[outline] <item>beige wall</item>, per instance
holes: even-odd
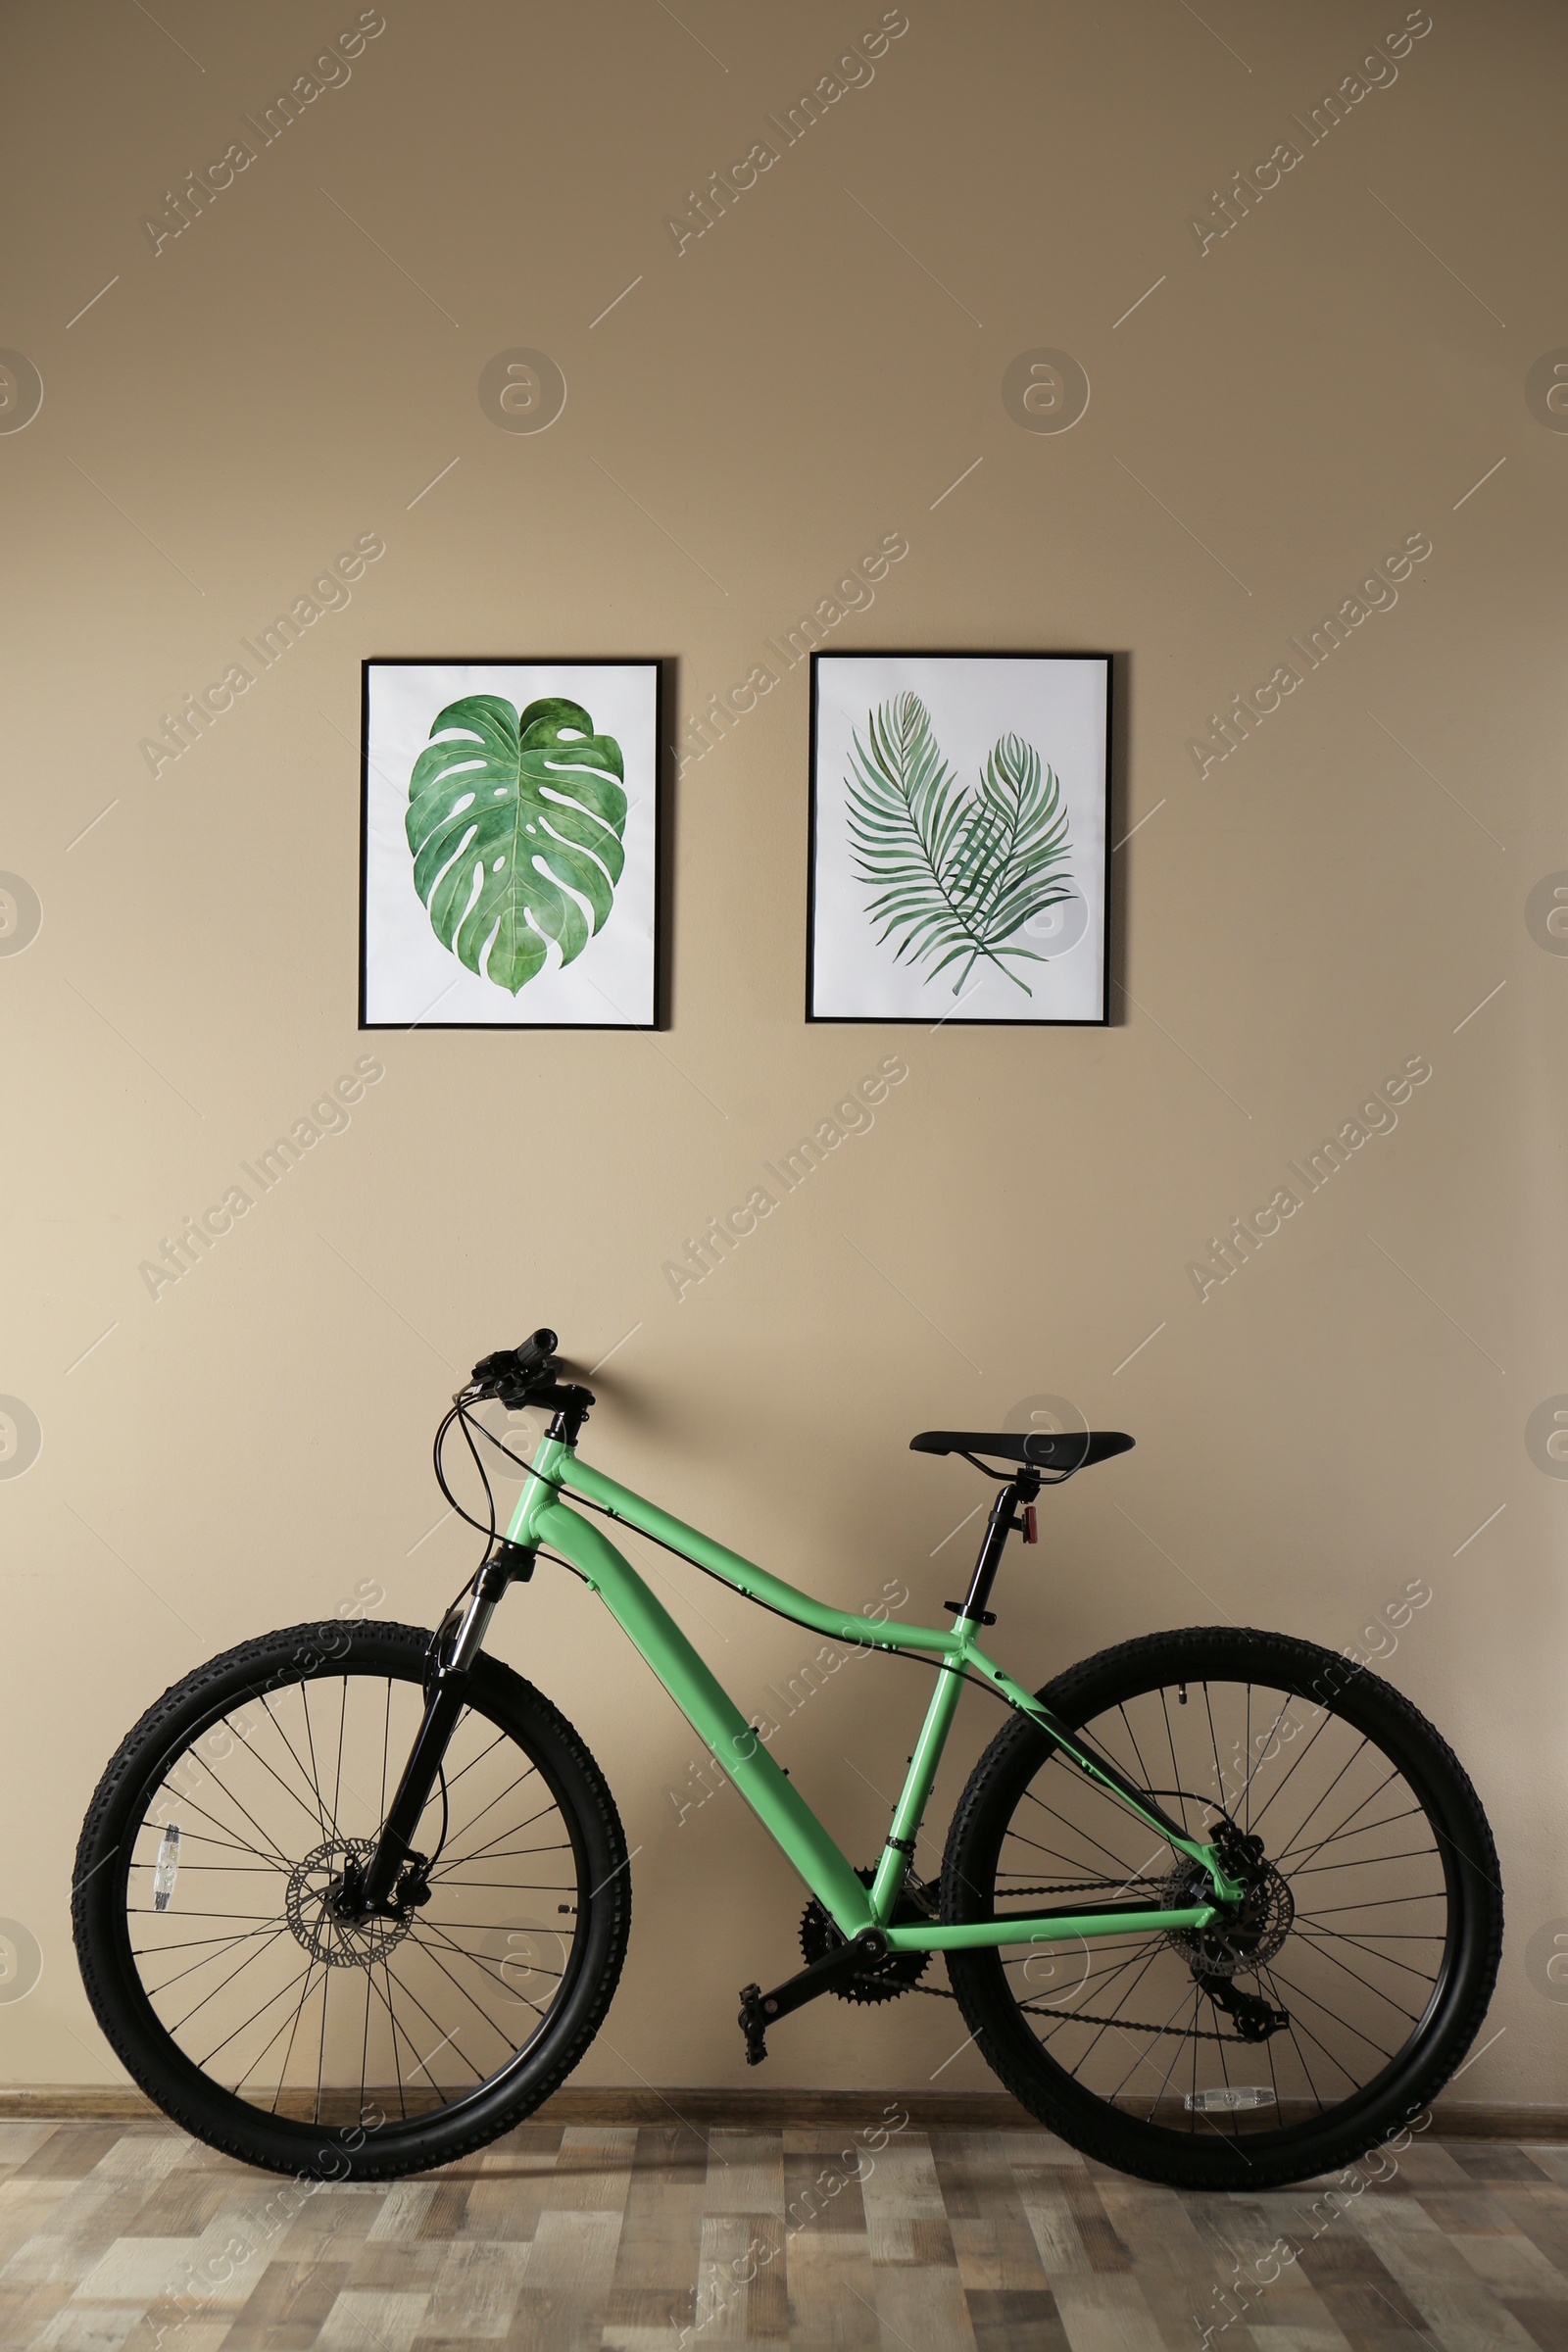
[[[0,445],[8,526],[6,867],[38,894],[42,932],[0,967],[7,1058],[6,1299],[0,1386],[38,1415],[42,1455],[0,1492],[8,1578],[7,1912],[38,1937],[42,1982],[0,2015],[0,2070],[15,2080],[111,2080],[70,1954],[69,1855],[90,1788],[120,1734],[166,1683],[232,1641],[384,1587],[386,1612],[428,1623],[473,1556],[437,1515],[426,1440],[458,1369],[544,1318],[589,1363],[628,1332],[592,1433],[604,1465],[813,1589],[858,1603],[896,1576],[928,1615],[955,1590],[973,1474],[904,1450],[931,1423],[993,1423],[1041,1391],[1138,1436],[1138,1452],[1042,1503],[1046,1543],[1006,1571],[1001,1646],[1030,1680],[1135,1630],[1231,1616],[1345,1644],[1414,1576],[1433,1590],[1388,1666],[1471,1766],[1502,1847],[1511,1928],[1489,2047],[1462,2085],[1477,2098],[1560,2098],[1565,2024],[1526,1944],[1562,1911],[1563,1487],[1526,1453],[1527,1416],[1568,1385],[1561,1212],[1561,1004],[1568,969],[1526,927],[1528,893],[1568,861],[1560,798],[1563,440],[1526,405],[1527,370],[1561,343],[1563,14],[1544,4],[1434,0],[1431,31],[1314,147],[1291,126],[1404,10],[1263,5],[922,6],[875,68],[715,228],[678,255],[662,217],[751,141],[880,11],[396,6],[352,72],[156,256],[139,221],[353,20],[293,3],[245,17],[168,0],[159,22],[118,5],[12,16],[5,152],[15,237],[1,335],[42,372],[42,412]],[[969,1034],[803,1026],[807,674],[799,668],[674,791],[673,1026],[665,1035],[355,1034],[359,663],[365,654],[666,654],[677,711],[694,711],[887,531],[910,550],[835,646],[1111,649],[1123,660],[1117,1026]],[[676,1823],[698,1742],[578,1590],[545,1579],[508,1607],[498,1646],[564,1704],[608,1768],[637,1852],[631,1964],[585,2080],[739,2081],[735,1987],[787,1967],[802,1891],[728,1792]],[[867,1859],[922,1696],[907,1668],[858,1661],[799,1714],[779,1751]],[[910,1072],[876,1117],[715,1276],[676,1304],[661,1263],[895,1046]],[[369,1046],[386,1067],[353,1119],[156,1303],[137,1265]],[[1185,1266],[1409,1055],[1433,1076],[1244,1273],[1200,1302]],[[912,2001],[869,2024],[830,2002],[777,2034],[769,2081],[923,2085],[959,2040],[952,2010]],[[361,532],[386,555],[199,744],[152,777],[137,743]],[[1410,533],[1433,553],[1243,748],[1201,776],[1187,742]],[[745,1705],[813,1645],[691,1578],[690,1623]],[[484,363],[518,344],[553,355],[570,397],[548,434],[500,432],[475,398]],[[1007,363],[1043,344],[1077,357],[1094,397],[1070,434],[1020,430],[1000,397]],[[1232,233],[1201,250],[1188,220],[1231,174],[1294,137],[1303,158]],[[944,1782],[950,1795],[991,1726],[975,1698]],[[938,2082],[988,2081],[968,2051]]]

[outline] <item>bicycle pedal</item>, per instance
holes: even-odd
[[[738,2018],[746,2042],[746,2059],[749,2066],[760,2065],[767,2056],[762,1995],[760,1985],[755,1983],[741,1989],[741,2007]]]

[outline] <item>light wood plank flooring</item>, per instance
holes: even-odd
[[[831,2130],[533,2124],[442,2174],[388,2185],[303,2187],[227,2163],[162,2122],[0,2122],[0,2347],[74,2352],[671,2352],[677,2347],[896,2352],[1568,2352],[1568,2146],[1425,2137],[1346,2180],[1250,2197],[1177,2193],[1109,2174],[1038,2130],[922,2132],[868,2099],[864,2125]]]

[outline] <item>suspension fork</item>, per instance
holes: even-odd
[[[344,1907],[353,1916],[399,1914],[409,1901],[423,1900],[417,1885],[426,1861],[413,1846],[413,1836],[436,1787],[448,1744],[466,1700],[469,1679],[497,1605],[512,1583],[529,1581],[536,1564],[536,1552],[509,1544],[504,1544],[478,1574],[460,1615],[456,1609],[438,1632],[433,1646],[433,1671],[427,1675],[425,1711],[372,1854],[361,1875],[345,1871]],[[455,1617],[458,1624],[447,1648],[447,1638]]]

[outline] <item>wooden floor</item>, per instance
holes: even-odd
[[[1105,2173],[1041,2131],[919,2132],[894,2106],[885,2123],[834,2131],[531,2125],[446,2173],[388,2186],[306,2187],[231,2165],[160,2122],[0,2123],[0,2347],[81,2352],[432,2352],[483,2345],[567,2352],[697,2346],[862,2347],[910,2352],[1200,2352],[1204,2342],[1230,2352],[1484,2352],[1490,2346],[1568,2352],[1568,2146],[1428,2138],[1323,2185],[1246,2198],[1175,2193]]]

